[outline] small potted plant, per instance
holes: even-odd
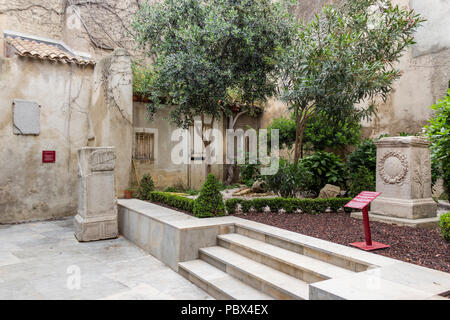
[[[126,188],[128,189],[125,189],[124,194],[124,198],[127,199],[131,199],[133,195],[134,189],[130,188]]]

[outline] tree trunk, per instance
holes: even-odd
[[[296,132],[295,150],[294,159],[294,163],[296,166],[299,160],[299,159],[303,157],[303,138],[306,125],[306,117],[301,118],[303,119],[297,119]]]
[[[227,167],[227,173],[226,184],[229,185],[233,182],[234,174],[235,165],[233,164],[228,164]]]

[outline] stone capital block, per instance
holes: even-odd
[[[429,145],[430,143],[424,138],[413,136],[405,137],[391,137],[383,138],[375,143],[377,148],[376,187],[377,192],[382,192],[381,196],[372,202],[371,207],[371,212],[382,215],[411,219],[418,219],[436,216],[436,204],[431,197],[431,163]]]
[[[115,180],[114,173],[116,156],[114,147],[86,147],[78,150],[78,211],[75,220],[75,236],[78,241],[89,241],[113,238],[118,237],[117,206],[117,200],[115,194]]]

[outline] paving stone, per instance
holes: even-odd
[[[2,226],[0,230],[0,299],[100,299],[104,298],[115,299],[188,299],[197,300],[213,298],[160,261],[149,255],[129,241],[122,237],[110,240],[80,243],[74,238],[71,218],[58,221]],[[68,272],[71,266],[80,267],[81,285],[80,289],[68,289],[67,282],[72,273]]]

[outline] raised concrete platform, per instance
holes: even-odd
[[[166,208],[134,199],[119,201],[119,230],[124,235],[216,298],[221,299],[263,299],[267,298],[286,299],[437,299],[439,294],[450,290],[450,274],[414,265],[375,254],[255,222],[231,216],[225,217],[200,219]]]
[[[400,226],[405,226],[423,228],[433,228],[438,227],[439,221],[439,216],[429,218],[411,219],[402,218],[386,216],[373,213],[369,211],[369,220],[374,221],[392,224]],[[362,212],[352,212],[351,217],[355,218],[362,219]]]

